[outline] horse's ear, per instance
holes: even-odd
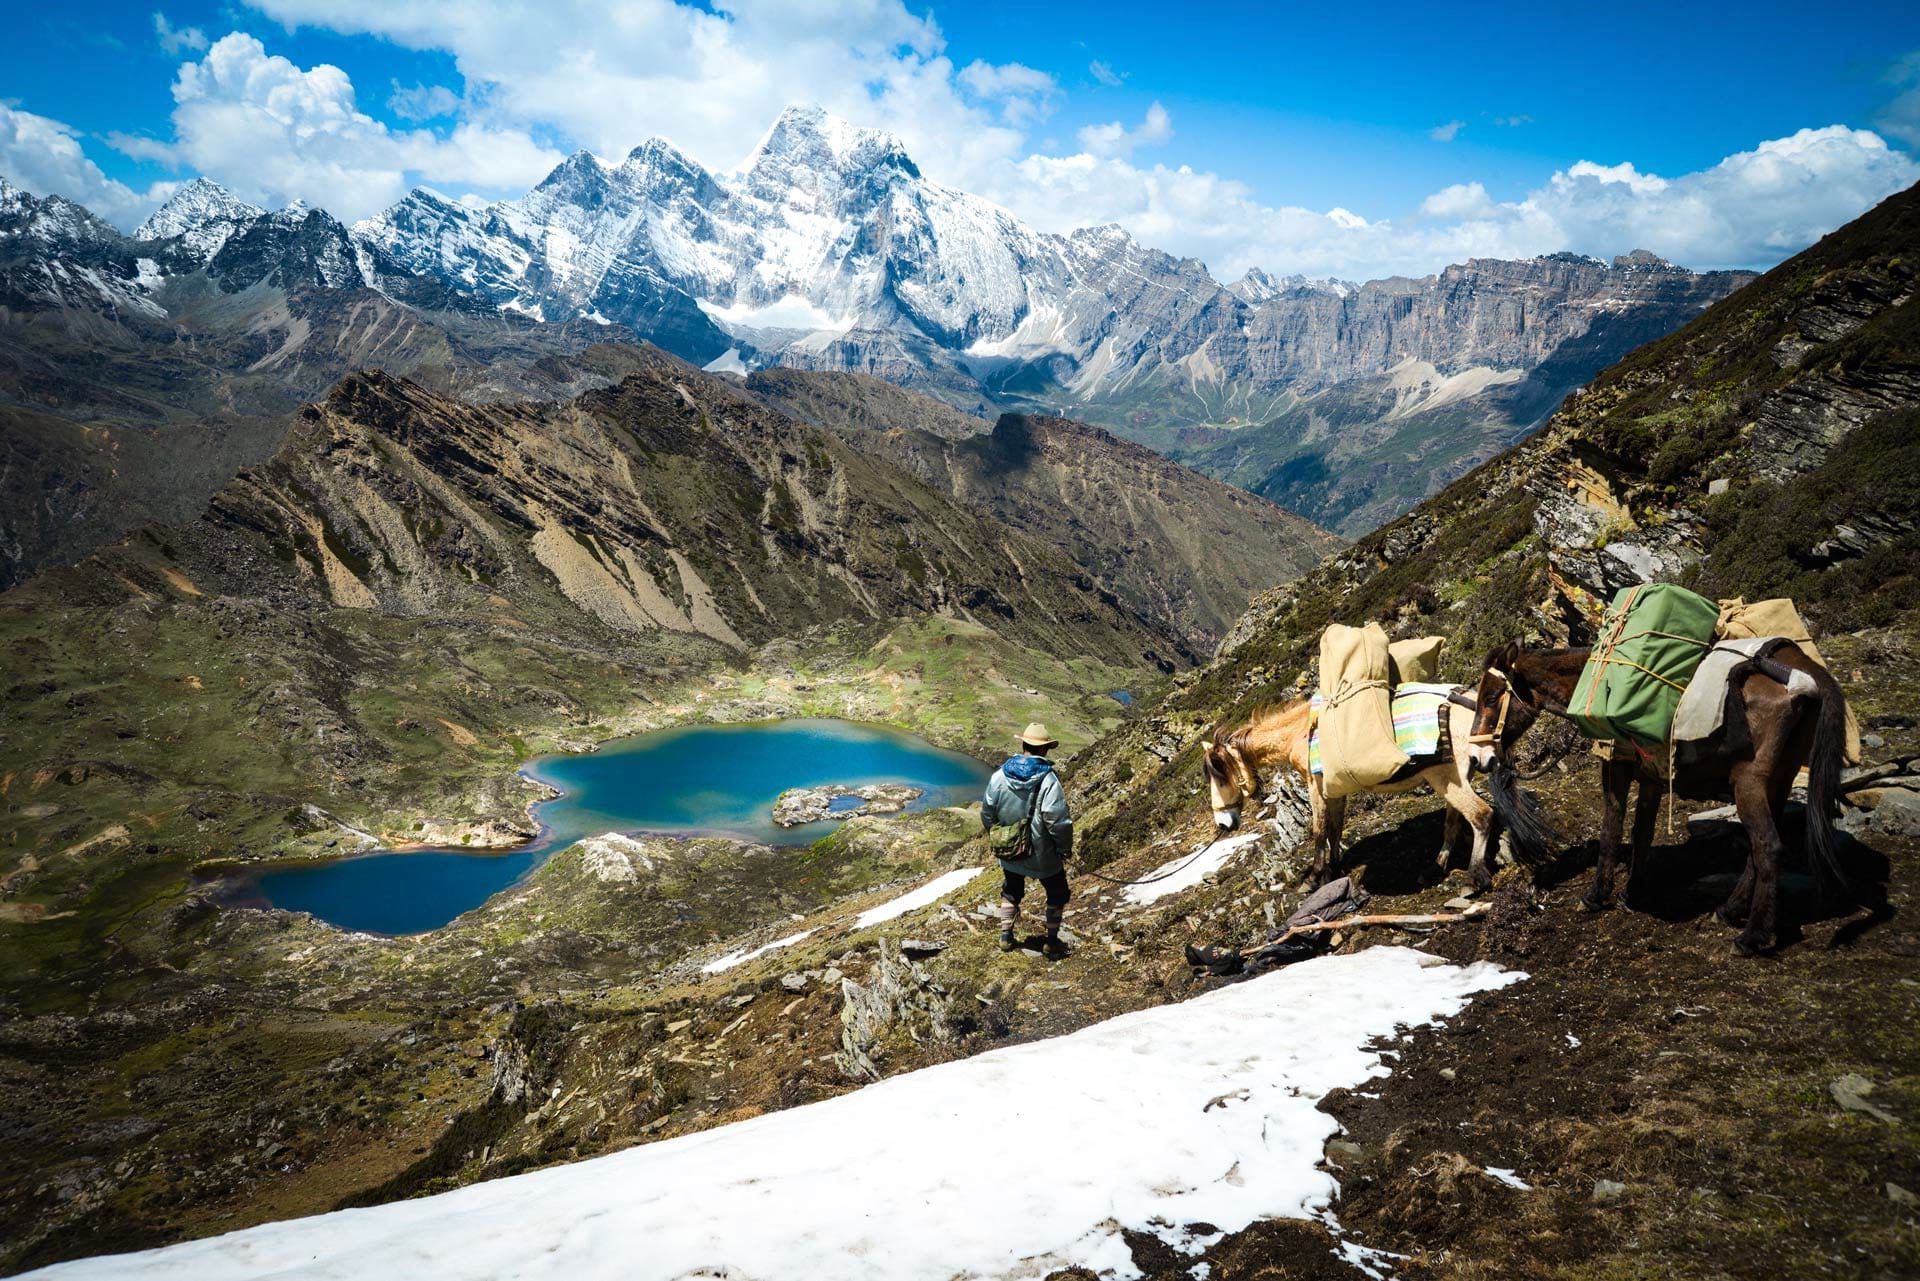
[[[1493,650],[1488,659],[1488,666],[1497,668],[1510,675],[1519,655],[1519,647],[1517,641],[1509,640]]]

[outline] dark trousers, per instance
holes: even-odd
[[[1049,908],[1063,908],[1069,902],[1071,895],[1066,873],[1062,870],[1048,877],[1040,878]],[[1017,905],[1024,899],[1027,877],[1003,869],[1003,880],[1002,897]]]
[[[1040,880],[1046,894],[1045,924],[1048,937],[1056,936],[1063,922],[1065,908],[1071,896],[1066,874],[1063,870]],[[1004,869],[1000,911],[1002,929],[1010,934],[1014,927],[1021,901],[1025,894],[1027,877]]]

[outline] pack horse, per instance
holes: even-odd
[[[1309,879],[1317,886],[1339,870],[1347,798],[1328,798],[1310,760],[1313,700],[1304,699],[1257,712],[1245,723],[1202,739],[1202,762],[1216,825],[1223,831],[1235,828],[1247,803],[1259,804],[1265,794],[1263,779],[1275,768],[1289,768],[1303,781],[1309,798],[1314,859]],[[1404,792],[1425,785],[1445,801],[1445,826],[1437,862],[1444,868],[1457,842],[1463,820],[1473,833],[1469,872],[1471,884],[1479,891],[1491,887],[1490,846],[1493,810],[1469,785],[1474,712],[1466,702],[1449,699],[1438,706],[1446,729],[1437,758],[1415,760],[1392,779],[1361,790],[1382,793]]]
[[[1783,639],[1733,672],[1726,686],[1725,721],[1719,732],[1697,744],[1680,743],[1666,772],[1648,752],[1617,751],[1601,770],[1604,806],[1595,879],[1583,902],[1589,910],[1601,911],[1613,901],[1617,858],[1630,790],[1639,783],[1631,830],[1630,885],[1647,866],[1661,802],[1669,788],[1682,799],[1732,799],[1751,846],[1744,870],[1718,915],[1725,924],[1741,927],[1733,945],[1742,955],[1755,955],[1774,942],[1781,857],[1785,850],[1780,830],[1797,771],[1808,767],[1807,836],[1818,886],[1830,900],[1854,901],[1858,898],[1841,868],[1833,822],[1847,742],[1845,699],[1833,676],[1800,645]],[[1532,651],[1512,642],[1488,655],[1475,696],[1480,710],[1474,728],[1485,736],[1473,750],[1483,755],[1496,806],[1516,805],[1510,761],[1514,745],[1542,713],[1566,716],[1592,651],[1584,648]]]

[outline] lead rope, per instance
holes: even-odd
[[[1149,877],[1133,880],[1114,878],[1088,868],[1077,855],[1074,859],[1080,874],[1115,885],[1124,886],[1134,886],[1150,884],[1170,878],[1190,866],[1225,838],[1224,834],[1217,836],[1177,866],[1165,872]]]

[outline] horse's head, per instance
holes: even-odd
[[[1203,772],[1209,787],[1211,808],[1216,826],[1223,831],[1233,830],[1239,824],[1241,807],[1249,800],[1257,800],[1261,794],[1259,779],[1241,744],[1236,741],[1238,735],[1221,736],[1210,734],[1200,742]]]
[[[1524,671],[1526,655],[1517,641],[1510,641],[1487,654],[1475,696],[1476,707],[1469,742],[1474,765],[1489,770],[1496,759],[1509,761],[1512,748],[1539,716],[1542,706]]]

